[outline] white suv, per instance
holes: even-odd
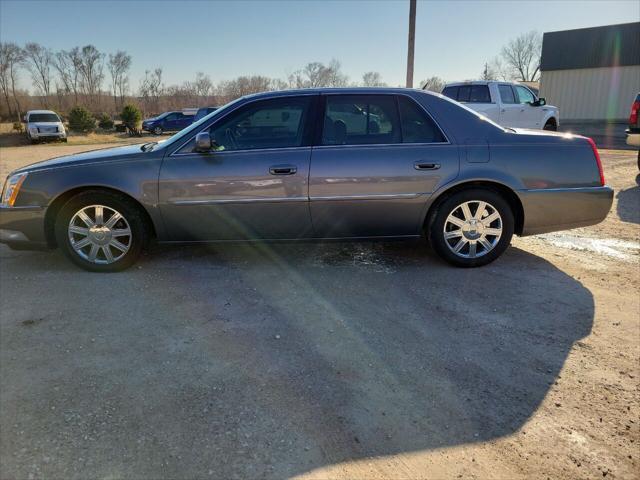
[[[559,112],[558,107],[547,105],[544,98],[540,98],[526,85],[517,83],[493,81],[473,81],[447,84],[443,90],[442,94],[461,103],[502,126],[507,127],[534,129],[557,130],[559,126]]]
[[[58,115],[54,112],[49,110],[30,110],[25,116],[27,138],[33,143],[40,141],[53,139],[58,140],[67,141],[67,135],[62,121]]]

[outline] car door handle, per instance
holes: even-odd
[[[436,163],[426,162],[415,162],[413,167],[417,170],[435,170],[440,168],[440,164]]]
[[[269,170],[270,174],[275,175],[291,175],[296,173],[297,171],[297,167],[293,165],[275,165],[269,168]]]

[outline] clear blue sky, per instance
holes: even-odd
[[[56,50],[91,44],[104,52],[127,50],[133,57],[131,83],[136,89],[145,69],[163,66],[167,85],[194,78],[196,71],[204,71],[216,82],[242,75],[258,74],[282,78],[311,61],[327,62],[333,58],[338,59],[351,80],[360,79],[364,71],[379,71],[386,82],[392,85],[404,85],[408,26],[408,0],[373,1],[295,1],[60,1],[0,0],[0,40],[18,42],[35,41]],[[506,42],[520,33],[535,29],[541,32],[640,21],[640,2],[608,0],[538,1],[477,1],[419,1],[417,8],[415,73],[416,84],[422,79],[436,75],[448,80],[470,79],[479,76],[485,62],[497,54]],[[27,86],[28,80],[24,74],[23,85]]]

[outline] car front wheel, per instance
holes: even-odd
[[[74,196],[62,208],[55,225],[56,240],[63,253],[75,264],[86,270],[97,272],[111,272],[123,270],[132,265],[139,256],[146,239],[145,220],[138,206],[127,198],[112,192],[88,191]]]
[[[153,133],[156,135],[160,135],[164,132],[163,131],[162,127],[158,126],[156,126],[155,128],[154,126]]]
[[[428,235],[430,243],[438,255],[449,263],[459,267],[476,267],[485,265],[497,259],[509,246],[514,230],[514,215],[509,205],[499,193],[483,189],[472,189],[459,192],[447,198],[437,207],[430,220]]]

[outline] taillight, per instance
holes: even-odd
[[[603,169],[601,161],[600,156],[595,143],[593,139],[588,137],[585,137],[590,144],[592,148],[595,158],[599,173],[601,187],[605,185],[605,181]]]
[[[629,124],[632,125],[636,124],[638,121],[638,117],[640,109],[640,101],[636,100],[632,105],[629,120]]]

